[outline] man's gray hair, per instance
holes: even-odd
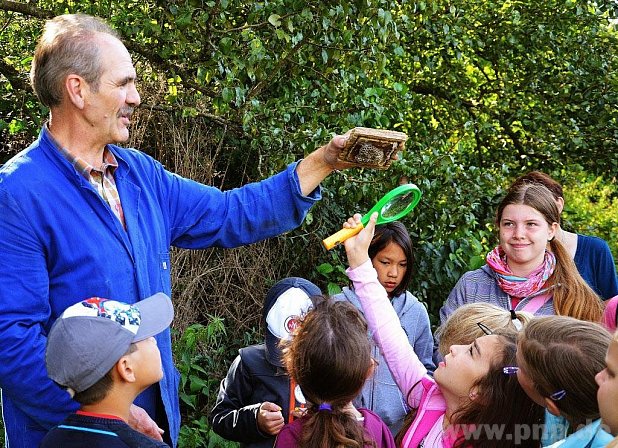
[[[50,107],[59,106],[63,97],[64,82],[69,74],[76,74],[84,78],[92,87],[94,91],[98,91],[102,68],[101,63],[100,50],[95,41],[97,33],[103,33],[119,38],[119,34],[101,19],[83,14],[69,14],[56,17],[46,22],[43,34],[38,43],[35,52],[30,75],[32,87],[43,105]]]

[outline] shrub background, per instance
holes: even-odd
[[[402,181],[415,182],[424,194],[419,206],[404,220],[416,247],[415,277],[410,289],[427,305],[434,324],[442,302],[462,272],[482,266],[486,252],[496,244],[492,213],[512,178],[532,169],[544,170],[563,183],[567,192],[564,228],[605,238],[618,259],[616,171],[618,167],[618,94],[615,21],[617,4],[611,1],[533,0],[520,1],[464,0],[455,3],[429,0],[405,2],[378,0],[319,2],[276,0],[267,2],[150,0],[106,2],[57,0],[19,2],[0,0],[0,164],[30,143],[47,116],[28,86],[28,73],[35,44],[45,18],[67,12],[83,12],[108,18],[123,36],[137,67],[142,106],[136,115],[130,144],[156,157],[171,170],[225,190],[266,177],[354,126],[396,129],[410,135],[401,159],[386,171],[349,170],[333,174],[323,185],[323,200],[314,207],[302,227],[283,236],[234,250],[173,251],[173,290],[177,317],[173,323],[176,359],[183,376],[183,427],[181,447],[226,446],[208,430],[207,418],[218,383],[240,346],[261,340],[260,317],[263,297],[273,282],[290,275],[306,276],[331,293],[346,284],[344,255],[341,247],[326,253],[319,243],[353,213],[367,211],[379,197]]]

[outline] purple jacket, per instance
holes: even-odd
[[[376,443],[376,448],[396,448],[393,437],[389,429],[378,415],[367,409],[359,408],[359,412],[363,415],[364,419],[363,424],[365,429],[368,434]],[[304,422],[307,418],[303,417],[292,422],[284,427],[277,437],[275,448],[293,448],[298,447],[298,443],[301,435]]]

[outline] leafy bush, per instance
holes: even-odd
[[[208,315],[208,321],[207,325],[197,324],[190,325],[180,336],[175,338],[174,347],[175,362],[181,375],[179,396],[180,395],[183,423],[179,439],[179,448],[212,448],[216,447],[229,448],[238,446],[238,444],[226,441],[213,433],[208,422],[210,411],[214,405],[218,392],[220,382],[225,377],[228,367],[238,352],[233,347],[249,345],[255,342],[255,334],[245,333],[242,341],[234,341],[229,339],[223,319],[216,316]]]

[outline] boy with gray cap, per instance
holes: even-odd
[[[131,305],[121,302],[94,297],[68,307],[53,325],[48,336],[46,352],[46,364],[49,377],[61,386],[81,405],[80,410],[70,415],[59,425],[51,430],[42,441],[40,448],[69,448],[78,447],[99,448],[149,448],[170,446],[139,433],[127,424],[130,406],[139,393],[162,378],[163,374],[160,354],[153,336],[165,330],[171,323],[173,316],[171,299],[162,292]]]

